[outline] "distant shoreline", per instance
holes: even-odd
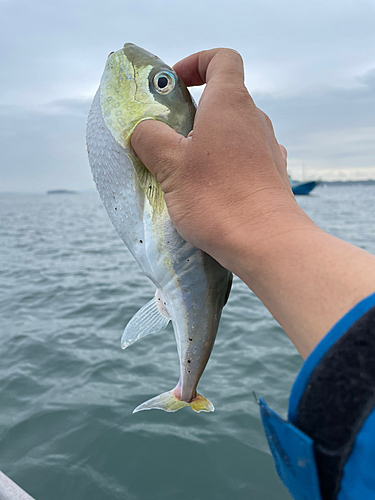
[[[329,181],[319,180],[319,185],[336,186],[364,185],[375,185],[375,180],[370,180],[348,181]],[[47,191],[47,193],[56,194],[97,194],[96,190],[85,190],[81,191],[67,190],[53,190],[51,191]],[[8,191],[0,191],[0,195],[13,194],[46,194],[46,191],[42,192],[41,191],[37,192],[36,191],[32,192]],[[309,182],[317,179],[310,179],[303,181],[299,180],[296,182]],[[58,193],[55,192],[58,191]]]
[[[358,185],[375,185],[375,180],[361,180],[357,181],[320,181],[321,186],[322,185],[324,184],[332,186],[339,186]]]
[[[49,195],[62,194],[77,194],[77,191],[63,189],[59,189],[57,190],[51,190],[47,191],[48,196]]]

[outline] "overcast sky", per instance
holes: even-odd
[[[1,40],[0,117],[0,191],[39,191],[60,188],[84,190],[94,188],[86,156],[85,125],[90,102],[98,85],[108,53],[118,49],[126,42],[133,42],[156,54],[171,65],[192,52],[218,46],[233,47],[241,53],[245,61],[246,83],[256,102],[273,120],[278,140],[288,148],[290,173],[297,178],[301,176],[303,163],[307,177],[320,177],[324,179],[375,178],[375,1],[356,1],[248,0],[193,0],[189,2],[176,0],[66,0],[59,2],[48,0],[0,0]]]

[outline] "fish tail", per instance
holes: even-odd
[[[186,406],[190,406],[194,411],[198,413],[201,411],[210,412],[214,411],[214,406],[210,401],[203,396],[197,393],[197,396],[190,402],[182,401],[176,396],[175,389],[168,392],[163,393],[139,405],[133,412],[134,413],[144,410],[159,409],[169,412],[174,412]]]

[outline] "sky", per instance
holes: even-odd
[[[258,106],[270,116],[278,139],[288,150],[288,168],[293,178],[300,179],[303,172],[306,179],[341,180],[375,179],[375,1],[320,0],[307,2],[302,0],[225,0],[156,1],[146,0],[65,0],[59,3],[48,0],[0,0],[1,79],[0,84],[0,191],[41,192],[51,189],[93,190],[94,186],[86,155],[85,136],[86,118],[109,53],[122,47],[125,42],[132,42],[156,54],[170,65],[196,51],[220,46],[236,49],[244,58],[247,87]],[[192,94],[199,99],[200,90],[195,88]]]

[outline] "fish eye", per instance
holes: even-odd
[[[153,85],[156,91],[161,94],[165,95],[170,93],[175,87],[175,78],[173,74],[169,72],[165,71],[156,74],[153,79]]]

